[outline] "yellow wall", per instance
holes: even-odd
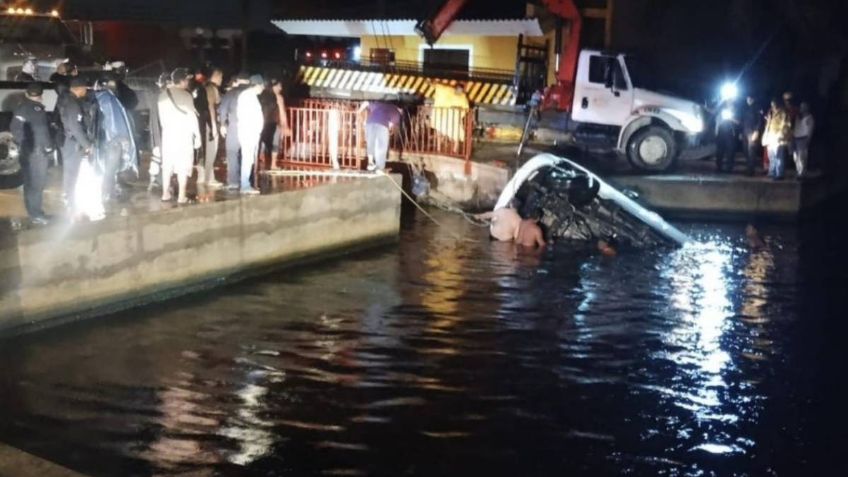
[[[515,71],[518,37],[447,36],[440,39],[436,46],[471,45],[471,68],[476,69],[494,69],[510,71]],[[396,61],[413,62],[419,62],[419,47],[426,44],[419,36],[392,36],[388,37],[364,36],[361,39],[362,58],[367,60],[370,56],[370,48],[389,48],[395,50]]]

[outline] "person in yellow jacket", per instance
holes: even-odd
[[[787,159],[792,139],[792,122],[788,111],[776,100],[771,101],[771,108],[767,118],[766,128],[763,137],[763,146],[767,149],[769,160],[769,168],[768,175],[774,180],[783,180],[785,171],[785,162]]]
[[[453,142],[452,146],[455,152],[460,152],[460,145],[465,139],[465,121],[470,105],[463,86],[460,82],[453,85],[438,83],[432,83],[434,90],[433,110],[430,119],[430,126]]]

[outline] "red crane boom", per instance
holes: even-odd
[[[578,9],[573,0],[540,0],[550,13],[558,18],[555,43],[556,59],[556,84],[550,86],[545,90],[544,107],[569,111],[573,102],[575,78],[580,48],[580,37],[582,26],[582,18]],[[438,41],[441,36],[450,25],[456,19],[460,12],[470,0],[447,0],[437,12],[426,19],[419,21],[415,29],[425,40],[431,46]],[[563,50],[563,20],[568,22],[568,38]]]

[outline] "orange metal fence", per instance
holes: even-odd
[[[283,164],[291,166],[309,166],[319,168],[326,168],[330,167],[352,169],[361,169],[365,158],[365,146],[364,133],[355,110],[331,108],[287,108],[288,124],[292,135],[282,138],[281,148]]]
[[[281,139],[282,166],[289,168],[326,168],[363,169],[367,161],[364,127],[366,116],[358,112],[360,103],[352,101],[329,101],[312,99],[304,101],[297,107],[287,108],[288,124],[292,134]],[[472,153],[474,117],[473,111],[459,108],[434,108],[427,105],[405,110],[399,130],[394,132],[391,144],[392,150],[400,153],[433,154],[451,156],[469,161]]]
[[[472,111],[460,108],[435,108],[427,106],[419,108],[415,111],[408,111],[400,134],[393,135],[393,149],[412,153],[445,155],[470,160],[472,149],[473,122],[474,116]]]

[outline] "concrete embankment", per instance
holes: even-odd
[[[614,186],[636,192],[640,200],[649,207],[671,217],[699,219],[749,219],[753,217],[762,217],[792,221],[806,211],[816,208],[839,191],[822,179],[814,179],[802,182],[791,179],[775,182],[763,177],[751,178],[739,175],[694,174],[678,175],[652,176],[613,176],[608,179]]]
[[[402,158],[394,154],[391,159],[411,164],[423,173],[430,183],[432,190],[445,199],[458,207],[469,210],[479,210],[488,209],[494,206],[501,192],[509,180],[510,172],[507,168],[491,164],[487,164],[438,155],[410,154],[406,153]]]
[[[0,247],[0,333],[9,334],[114,311],[212,286],[271,267],[369,246],[398,239],[401,200],[400,191],[385,177],[340,180],[336,183],[254,197],[199,204],[187,207],[110,217],[100,222],[74,225],[64,223],[38,229],[26,230],[5,238]]]

